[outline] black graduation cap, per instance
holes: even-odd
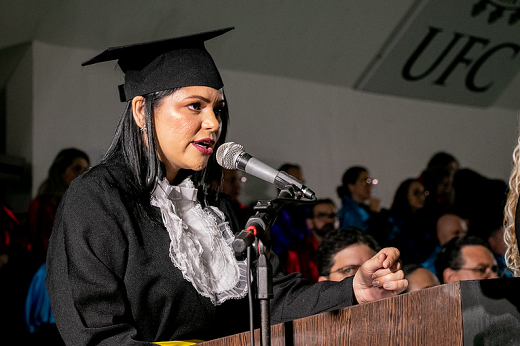
[[[189,86],[207,86],[218,90],[224,86],[217,68],[211,56],[205,48],[204,42],[221,35],[235,28],[230,27],[217,30],[168,39],[109,48],[100,54],[89,60],[82,63],[83,66],[114,60],[118,60],[118,64],[125,75],[124,85],[119,85],[120,97],[122,102],[130,100],[136,96],[164,90]]]

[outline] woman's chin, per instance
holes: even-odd
[[[199,163],[197,163],[189,166],[191,167],[187,168],[194,171],[198,171],[196,172],[203,170],[207,165],[207,159],[206,161]]]

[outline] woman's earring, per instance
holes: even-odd
[[[144,127],[140,127],[140,130],[144,132],[148,131],[147,130],[146,126],[142,126]]]

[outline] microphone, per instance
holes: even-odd
[[[283,171],[279,171],[256,159],[249,154],[245,152],[242,145],[232,142],[228,142],[221,145],[218,149],[216,155],[216,159],[219,165],[226,169],[238,169],[272,184],[281,190],[286,188],[288,184],[296,188],[306,199],[315,199],[315,193],[310,189],[304,185],[299,180]]]

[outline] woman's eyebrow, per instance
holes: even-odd
[[[211,102],[210,101],[209,99],[203,96],[199,95],[191,95],[186,97],[185,96],[184,100],[195,99],[197,99],[207,103]]]
[[[202,101],[206,103],[211,103],[213,102],[209,99],[201,95],[189,95],[191,96],[187,96],[184,100],[196,99]],[[225,105],[225,100],[221,99],[220,99],[216,101],[215,104],[220,105]]]

